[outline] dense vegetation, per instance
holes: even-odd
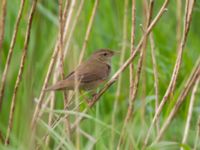
[[[150,0],[136,1],[135,10],[135,27],[132,21],[132,0],[98,0],[68,0],[68,7],[65,7],[65,0],[63,0],[62,14],[66,8],[66,18],[59,20],[59,2],[56,0],[38,0],[36,6],[32,22],[29,22],[29,16],[35,0],[30,1],[25,1],[23,13],[19,24],[18,31],[9,69],[6,75],[5,89],[0,117],[0,128],[1,140],[0,149],[29,149],[33,148],[48,149],[95,149],[99,150],[104,149],[142,149],[149,127],[150,129],[155,112],[156,99],[161,103],[171,81],[173,80],[172,75],[178,57],[182,56],[179,70],[174,89],[170,91],[166,103],[162,109],[159,119],[151,132],[150,137],[146,146],[149,149],[178,149],[182,147],[184,149],[200,149],[200,141],[197,136],[200,136],[200,100],[200,92],[198,87],[198,83],[200,79],[200,66],[197,61],[200,57],[200,27],[200,1],[196,1],[193,9],[191,5],[193,0],[182,0],[170,1],[161,17],[156,23],[146,41],[144,40],[140,52],[144,54],[138,53],[132,61],[134,65],[132,74],[135,79],[139,76],[138,87],[133,88],[132,91],[137,90],[135,98],[130,97],[130,73],[129,66],[121,73],[121,77],[102,95],[92,108],[88,108],[84,99],[85,96],[90,97],[90,93],[86,92],[83,93],[75,92],[66,111],[64,101],[63,92],[55,92],[55,98],[53,92],[44,93],[43,103],[41,109],[43,114],[36,122],[35,127],[31,127],[31,123],[35,109],[41,99],[40,96],[43,91],[42,89],[55,48],[56,43],[60,44],[60,34],[63,33],[63,51],[68,51],[64,60],[64,74],[66,75],[74,69],[78,64],[80,55],[84,53],[84,59],[86,59],[96,50],[100,48],[107,48],[121,52],[119,56],[114,57],[112,63],[112,76],[124,63],[131,55],[131,50],[136,49],[141,37],[146,34],[149,12]],[[4,9],[3,4],[6,0],[1,0],[1,20],[5,16],[5,26],[1,26],[0,35],[4,31],[3,43],[0,46],[0,79],[2,79],[8,56],[11,42],[20,6],[21,1],[7,0],[5,9],[6,14],[3,13]],[[10,110],[17,78],[20,67],[20,63],[26,41],[28,46],[25,60],[22,77],[19,81],[19,87],[16,93],[13,126],[9,128],[9,122]],[[189,29],[182,55],[179,53],[182,40],[185,34],[185,21],[191,16],[185,17],[185,8],[188,1],[189,3],[188,11],[193,10]],[[157,140],[160,131],[173,109],[176,102],[181,99],[181,95],[184,101],[181,106],[177,108],[177,111],[159,140]],[[58,47],[58,52],[56,62],[53,66],[54,68],[50,75],[48,85],[52,85],[57,75],[61,80],[61,76],[58,74],[61,70],[57,65],[60,61],[60,52]],[[159,11],[165,0],[154,2],[152,21]],[[184,137],[185,129],[187,119],[190,115],[189,111],[192,112],[188,135]],[[128,120],[124,122],[128,110],[130,110],[130,99],[133,99],[133,112]],[[195,64],[198,72],[194,80],[189,80],[190,86],[187,82],[190,76],[194,74]],[[30,27],[30,41],[26,40],[28,22],[32,24]],[[156,64],[152,64],[152,44],[156,45],[153,49],[155,53]],[[157,72],[158,90],[159,91],[155,92],[155,68]],[[8,128],[11,129],[8,146],[5,142]],[[142,59],[142,69],[140,74],[138,74],[138,63]],[[78,117],[86,118],[77,124],[75,123]],[[60,32],[60,20],[62,20],[64,30]],[[82,3],[83,5],[80,16],[76,17]],[[189,87],[188,93],[184,96],[181,94]],[[65,19],[70,18],[68,26],[64,23]],[[130,36],[134,27],[135,31],[135,36]],[[134,47],[130,44],[134,37]],[[51,101],[47,106],[43,106],[47,101]],[[98,92],[105,86],[103,85],[98,88]],[[49,122],[49,115],[53,117],[51,122]],[[69,37],[75,26],[71,39]],[[71,131],[69,134],[69,123],[71,126]],[[194,105],[190,104],[194,98]],[[69,115],[66,122],[65,115]],[[94,20],[92,20],[92,12],[94,16]],[[74,94],[70,92],[69,97]],[[51,126],[56,124],[56,128]],[[64,47],[69,44],[67,49]],[[66,36],[64,34],[67,29]],[[2,89],[2,81],[0,86]],[[182,142],[185,137],[185,142]]]

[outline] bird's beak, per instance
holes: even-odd
[[[113,55],[120,55],[122,53],[119,51],[114,51]]]

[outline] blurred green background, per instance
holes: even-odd
[[[32,25],[30,41],[22,81],[17,96],[17,100],[13,130],[11,136],[11,144],[8,148],[0,144],[0,149],[26,149],[29,141],[30,133],[29,125],[35,105],[34,98],[40,97],[39,96],[54,48],[59,30],[58,9],[58,2],[55,0],[38,0],[38,2]],[[119,102],[115,116],[115,125],[112,125],[112,117],[116,91],[117,87],[116,83],[104,94],[99,102],[87,113],[91,118],[84,121],[80,124],[81,129],[85,131],[96,139],[93,148],[98,150],[103,149],[115,149],[117,144],[125,115],[127,110],[129,97],[129,72],[127,68],[122,77],[121,92],[119,98]],[[108,48],[116,50],[121,50],[122,45],[124,8],[124,1],[120,0],[100,0],[92,29],[86,50],[85,59],[95,50],[101,48]],[[159,99],[162,99],[170,80],[177,54],[177,47],[176,32],[177,20],[176,16],[177,10],[177,1],[170,1],[167,12],[161,18],[153,30],[153,35],[155,40],[157,65],[159,77]],[[150,45],[148,41],[146,58],[146,62],[144,70],[146,78],[146,88],[145,98],[146,102],[145,113],[145,120],[142,120],[141,113],[141,99],[143,95],[142,85],[140,80],[139,90],[136,99],[134,113],[134,118],[126,129],[127,137],[126,145],[123,145],[125,149],[131,148],[128,146],[131,142],[134,149],[140,149],[147,130],[151,122],[154,112],[155,100],[154,83]],[[191,26],[186,45],[184,50],[182,63],[173,99],[167,104],[162,113],[160,119],[162,123],[170,112],[174,102],[179,94],[195,63],[200,54],[200,27],[200,1],[196,1],[194,8]],[[27,24],[28,15],[32,1],[28,0],[25,4],[22,19],[20,23],[19,30],[11,64],[7,78],[2,111],[0,113],[0,129],[5,136],[7,127],[10,107],[14,87],[19,67],[24,41]],[[92,10],[94,4],[94,0],[86,0],[75,30],[65,62],[65,74],[67,74],[76,66],[79,55],[84,39],[87,26]],[[190,93],[189,95],[173,121],[164,135],[163,141],[161,143],[156,149],[160,146],[164,149],[178,149],[182,140],[190,98]],[[1,79],[6,61],[16,19],[18,12],[20,1],[7,0],[7,10],[5,31],[5,35],[0,60],[0,77]],[[193,147],[197,130],[197,122],[200,111],[200,91],[198,90],[194,107],[187,144],[184,146],[189,149]],[[143,22],[144,18],[142,1],[136,0],[136,45],[141,37],[142,31],[140,26]],[[126,59],[130,55],[131,25],[131,1],[129,0],[127,30],[128,35],[126,43]],[[80,138],[80,149],[89,149],[93,142],[81,135]],[[62,92],[56,93],[56,101],[55,110],[62,110],[63,106]],[[59,142],[59,138],[52,133],[52,141],[48,149],[55,149]],[[120,55],[113,59],[113,63],[112,75],[119,67]],[[164,1],[155,1],[154,17]],[[69,143],[66,142],[61,149],[69,149],[66,144],[72,148],[76,149],[75,142]],[[42,133],[49,129],[40,123],[39,127]],[[53,131],[62,138],[62,133],[60,128]],[[80,1],[77,0],[73,16],[75,16]],[[182,17],[184,13],[184,5],[185,1],[182,1]],[[136,67],[138,57],[133,62]],[[113,129],[115,138],[112,141]],[[151,138],[155,138],[155,131]],[[183,26],[183,16],[181,22]]]

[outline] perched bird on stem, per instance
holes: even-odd
[[[108,78],[111,71],[111,59],[113,55],[114,57],[115,52],[108,49],[100,49],[93,53],[91,57],[86,61],[82,63],[64,79],[59,81],[53,85],[45,89],[46,91],[55,90],[75,90],[76,88],[79,90],[85,90],[87,91],[96,89],[99,85],[100,84],[104,82]]]

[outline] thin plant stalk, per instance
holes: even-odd
[[[136,75],[134,80],[134,84],[133,87],[134,87],[132,92],[132,96],[130,97],[128,109],[125,117],[123,126],[121,132],[118,144],[118,149],[120,149],[120,145],[124,145],[121,143],[123,142],[122,140],[124,136],[124,131],[125,127],[130,119],[133,113],[133,105],[136,98],[137,93],[139,85],[139,82],[140,78],[143,65],[143,64],[145,57],[147,42],[147,37],[146,37],[143,42],[141,48],[140,55],[138,63]],[[150,24],[150,23],[152,16],[153,6],[150,2],[150,5],[149,10],[148,10],[146,5],[148,4],[144,2],[144,8],[147,13],[148,11],[147,21],[146,20],[145,30],[147,30],[147,29]]]
[[[141,88],[142,92],[141,97],[141,118],[142,126],[144,126],[145,122],[145,109],[146,101],[145,103],[146,99],[146,53],[147,53],[146,51],[148,42],[148,37],[145,41],[144,40],[143,47],[141,51],[141,55],[143,55],[138,59],[141,59],[141,72],[139,76],[138,76],[140,80],[141,77],[141,83],[142,81]],[[143,5],[143,26],[145,27],[145,31],[146,30],[151,20],[149,20],[153,17],[149,17],[148,18],[149,14],[153,14],[148,10],[152,11],[152,8],[148,9],[148,5],[147,0],[144,0],[142,1]],[[152,6],[151,4],[150,6]]]
[[[63,51],[64,58],[62,59],[65,59],[67,54],[71,39],[72,39],[72,37],[75,27],[77,23],[78,18],[82,9],[80,10],[80,6],[79,5],[78,11],[75,18],[73,23],[71,27],[70,28],[70,32],[68,37],[65,37],[64,43],[63,46],[65,47]],[[65,28],[68,28],[69,24],[68,22],[70,22],[69,20],[73,19],[72,18],[72,14],[74,10],[75,4],[73,0],[72,3],[73,1],[72,5],[70,2],[70,1],[67,1],[65,5],[64,12],[63,18],[64,22],[66,22],[66,24]],[[60,71],[56,71],[59,70],[59,69],[60,64],[59,61],[56,61],[55,67],[55,71],[51,73],[53,73],[53,83],[51,84],[55,84],[58,80],[60,75]],[[50,94],[47,98],[47,99],[44,104],[45,108],[49,103],[49,101],[54,101],[54,99],[51,99],[51,95]],[[43,112],[41,111],[39,115],[40,116],[42,116]],[[68,12],[70,14],[65,14]],[[70,3],[71,4],[71,6],[70,8]],[[82,7],[82,4],[80,4],[81,6]],[[69,11],[66,10],[70,9],[69,10]],[[68,18],[64,18],[64,17],[66,17]],[[57,56],[60,57],[60,56],[61,55]],[[67,22],[66,19],[68,20]],[[85,0],[81,0],[83,1]]]
[[[18,12],[17,19],[15,24],[14,31],[13,33],[11,42],[8,54],[6,61],[6,63],[3,73],[0,86],[0,112],[1,110],[3,101],[3,97],[5,89],[6,81],[7,76],[10,65],[10,64],[12,57],[13,51],[16,41],[18,31],[19,27],[20,19],[21,21],[22,14],[24,7],[25,0],[21,0],[20,7]]]
[[[177,9],[176,14],[177,21],[176,32],[176,37],[177,43],[180,43],[181,37],[181,25],[182,11],[182,0],[177,0],[177,7],[176,11]]]
[[[151,31],[150,35],[149,39],[150,39],[151,52],[152,62],[153,69],[154,81],[155,97],[155,113],[159,105],[159,92],[158,77],[157,64],[156,59],[155,48],[155,44],[153,36],[153,34]],[[154,0],[151,0],[150,3],[150,8],[152,8],[152,11],[150,11],[149,17],[152,17],[153,14]],[[159,121],[157,118],[156,125],[157,133],[159,130]],[[151,18],[150,19],[151,21]]]
[[[35,12],[37,1],[38,0],[34,0],[31,7],[30,14],[28,19],[28,23],[25,37],[24,46],[23,51],[22,49],[22,54],[21,59],[20,66],[17,77],[16,81],[12,98],[10,113],[9,117],[9,121],[7,131],[5,142],[5,145],[8,145],[9,143],[10,134],[13,126],[13,122],[15,109],[16,103],[16,98],[19,86],[20,86],[20,82],[22,81],[22,77],[24,69],[25,62],[28,50],[28,46],[30,39],[31,30],[33,18]]]
[[[194,85],[197,81],[200,75],[200,57],[199,57],[195,66],[191,74],[184,87],[184,88],[178,98],[175,105],[174,106],[169,115],[163,124],[162,127],[157,135],[155,141],[153,142],[158,142],[162,137],[164,133],[174,118],[180,108],[180,107],[184,101],[189,92]]]
[[[2,0],[1,6],[2,14],[1,18],[0,19],[0,50],[1,50],[2,46],[4,38],[5,30],[5,25],[6,17],[6,13],[7,9],[6,8],[7,4],[7,0]],[[1,51],[0,51],[0,55],[1,53]]]
[[[182,140],[182,144],[185,144],[187,140],[188,136],[188,134],[190,126],[192,115],[194,103],[195,101],[195,97],[197,93],[197,90],[199,85],[200,77],[199,77],[196,82],[193,88],[191,97],[189,107],[187,118],[186,124],[185,126],[184,135]],[[181,149],[183,150],[182,147]]]
[[[197,129],[196,127],[197,133],[196,131],[196,136],[194,144],[194,146],[193,150],[197,150],[199,144],[200,136],[200,115],[199,115],[197,123]]]
[[[59,4],[59,20],[60,24],[59,35],[59,41],[60,57],[60,65],[61,79],[63,80],[65,78],[64,69],[64,60],[63,45],[63,26],[64,28],[63,24],[64,26],[63,22],[64,24],[63,19],[64,21],[63,17],[63,13],[62,8],[63,2],[62,0],[58,0]],[[67,116],[65,124],[66,128],[67,129],[65,129],[68,136],[70,137],[70,124],[69,119]],[[68,105],[68,100],[67,91],[64,90],[63,92],[64,102],[64,107],[67,107]]]
[[[194,4],[194,1],[188,1],[188,0],[186,1],[185,14],[184,24],[183,35],[181,41],[179,44],[178,51],[178,53],[176,61],[173,72],[170,82],[166,91],[156,112],[154,116],[151,124],[148,130],[146,138],[145,138],[143,146],[145,147],[145,146],[148,142],[149,137],[154,125],[162,110],[162,109],[167,101],[169,97],[174,91],[176,83],[177,78],[179,73],[180,67],[182,61],[182,57],[183,51],[185,46],[188,33],[190,28],[192,12]],[[190,3],[191,6],[189,10],[188,8]]]
[[[45,95],[45,90],[47,86],[50,79],[50,75],[51,75],[53,71],[53,67],[56,61],[56,58],[59,51],[59,39],[56,43],[54,51],[52,55],[51,59],[47,73],[47,74],[44,81],[41,92],[39,98],[39,99],[34,112],[31,123],[31,128],[34,129],[35,129],[36,124],[40,116],[41,116],[40,113],[44,99]],[[68,31],[69,23],[71,19],[72,13],[70,13],[71,12],[72,12],[76,1],[74,0],[72,0],[70,7],[69,13],[68,19],[66,19],[64,31],[63,35],[65,39],[64,39],[65,41],[66,37]],[[34,130],[33,131],[34,133]]]
[[[131,54],[133,54],[135,50],[135,32],[136,16],[136,7],[135,0],[132,0],[132,20],[131,35]],[[130,85],[129,90],[130,88],[129,93],[129,98],[131,98],[133,94],[134,82],[134,65],[132,62],[129,67],[129,71],[130,79],[129,78],[130,82]]]
[[[54,98],[55,96],[55,92],[53,92],[50,94],[51,98],[50,105],[50,109],[53,110],[53,109],[55,105]],[[51,126],[53,119],[53,112],[54,111],[50,111],[48,118],[48,125]],[[48,135],[45,140],[45,145],[48,146],[50,141],[50,139],[49,135]]]
[[[153,71],[154,81],[155,97],[155,112],[157,111],[159,104],[159,90],[158,75],[157,64],[155,50],[155,44],[152,32],[150,35],[151,54],[152,60]],[[159,119],[157,119],[156,124],[157,133],[159,130],[159,125],[160,127],[159,123]]]
[[[75,27],[76,27],[78,20],[79,17],[82,11],[85,0],[81,0],[81,1],[78,8],[76,15],[74,19],[74,21],[71,28],[68,39],[65,45],[64,52],[64,60],[66,57],[67,53],[69,49],[70,44],[71,42]],[[44,105],[46,107],[48,104],[50,99],[51,110],[52,108],[52,111],[54,107],[54,103],[55,97],[52,97],[52,95],[49,95]],[[54,75],[53,82],[54,83],[56,83],[57,79],[58,81],[59,74],[60,72],[55,71],[53,77]],[[57,70],[56,68],[60,67],[59,66],[58,60],[56,64],[55,70]],[[52,116],[50,116],[52,113],[49,114],[49,119],[53,120],[52,119]],[[50,122],[53,122],[49,120],[49,127],[50,125],[51,127]],[[42,111],[40,114],[41,117],[42,113]]]
[[[95,0],[95,1],[92,11],[89,21],[87,28],[86,34],[84,40],[82,48],[80,52],[79,64],[82,62],[85,52],[88,42],[89,36],[90,35],[94,20],[98,5],[99,1],[100,0]]]
[[[127,45],[127,29],[128,13],[128,0],[125,0],[124,3],[124,10],[123,27],[123,35],[122,39],[123,43],[122,44],[120,60],[119,65],[121,66],[123,64],[125,57],[125,52]],[[115,121],[117,109],[118,104],[121,91],[121,88],[122,76],[120,75],[118,80],[117,89],[115,97],[114,106],[112,116],[112,131],[111,136],[112,134],[111,141],[112,144],[110,145],[112,146],[114,145],[114,141],[115,137],[114,129],[116,125],[115,126]],[[114,147],[111,147],[111,149],[114,149]]]
[[[79,65],[82,62],[86,49],[88,42],[89,37],[91,32],[94,21],[95,16],[97,11],[98,3],[99,5],[99,0],[95,0],[92,10],[92,11],[89,21],[86,32],[84,40],[81,51],[80,50]],[[75,132],[76,130],[76,149],[80,149],[80,133],[78,129],[79,127],[79,121],[76,125]],[[77,107],[77,111],[80,111],[78,99],[79,95],[78,94],[78,87],[76,86],[75,89],[75,102]],[[78,85],[78,79],[75,73],[75,85],[77,85]],[[76,114],[76,119],[77,121],[78,117]]]

